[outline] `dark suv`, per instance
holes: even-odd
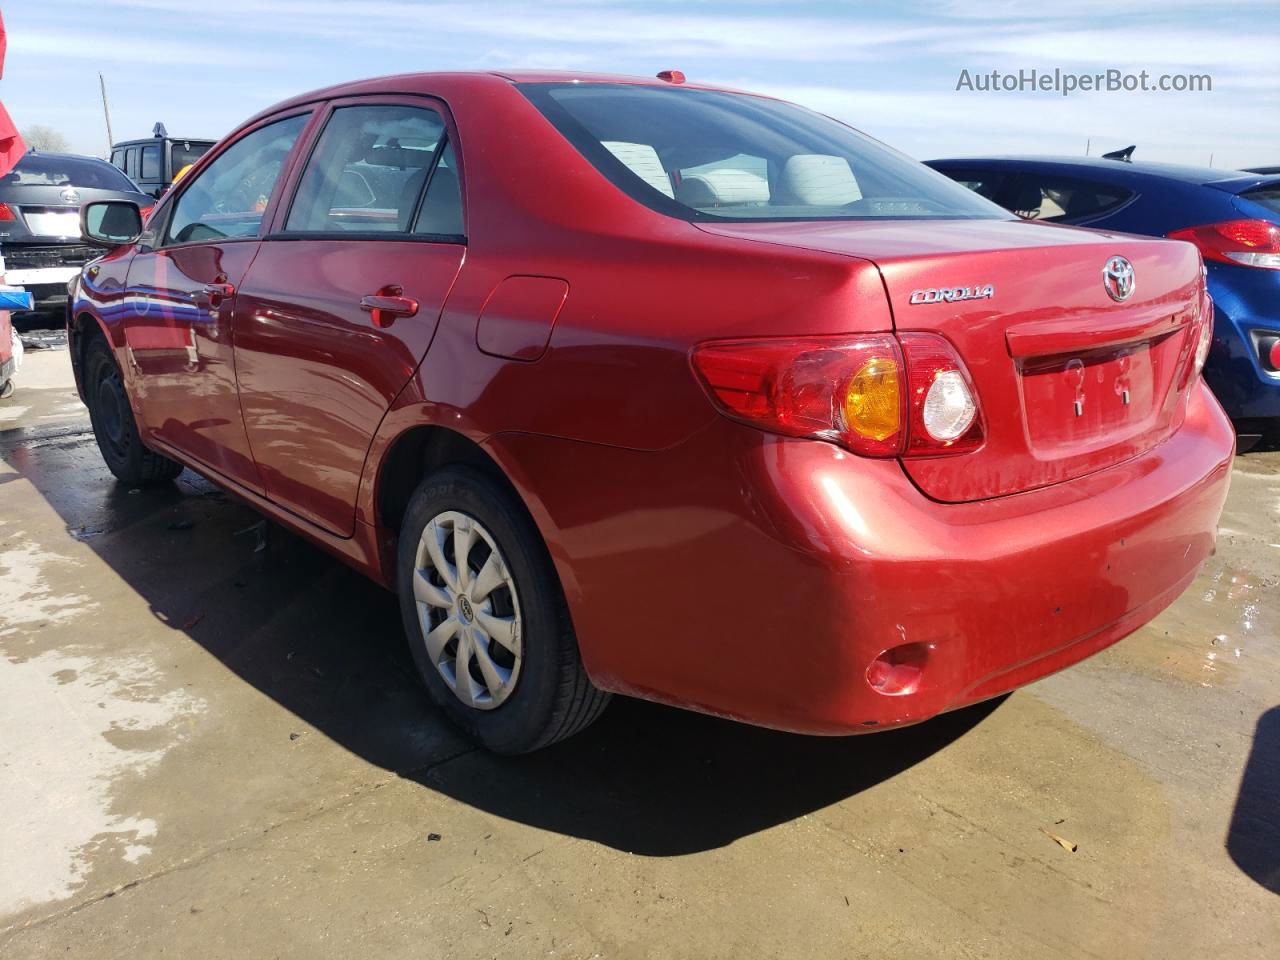
[[[37,310],[59,308],[67,302],[67,283],[78,274],[82,265],[101,253],[80,239],[80,206],[92,200],[125,199],[147,210],[155,201],[141,192],[125,175],[104,160],[83,156],[32,152],[23,156],[12,171],[0,177],[0,250],[5,264],[5,283],[23,287],[32,294]]]
[[[175,138],[167,136],[163,131],[163,125],[157,124],[158,134],[149,138],[121,142],[113,145],[110,162],[121,170],[152,197],[159,197],[172,183],[178,174],[201,157],[214,145],[215,140]]]

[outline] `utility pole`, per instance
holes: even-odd
[[[107,150],[105,158],[109,160],[114,139],[112,134],[110,117],[104,78],[102,73],[99,72],[100,87],[105,119],[107,136]]]
[[[1090,154],[1091,146],[1091,138],[1087,138],[1085,155],[1087,158]]]

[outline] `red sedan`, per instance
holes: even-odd
[[[167,481],[189,466],[398,593],[413,654],[434,702],[482,744],[502,752],[530,751],[584,728],[615,691],[795,731],[848,734],[910,723],[1020,686],[1095,653],[1146,623],[1188,586],[1213,547],[1233,450],[1233,430],[1200,378],[1212,324],[1199,255],[1193,245],[1021,221],[947,178],[832,120],[773,99],[658,79],[497,73],[400,75],[300,95],[251,119],[204,157],[143,224],[131,204],[112,200],[83,208],[83,233],[110,251],[83,271],[70,315],[72,358],[106,464],[127,484]]]

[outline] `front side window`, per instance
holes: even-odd
[[[285,232],[320,233],[386,233],[431,232],[413,226],[431,218],[432,207],[446,212],[447,178],[452,177],[454,193],[458,188],[451,161],[444,162],[445,129],[442,117],[433,110],[396,104],[339,107],[334,110],[305,169],[286,223]],[[419,199],[428,191],[419,213]]]
[[[751,95],[640,85],[573,83],[521,83],[520,90],[599,171],[635,199],[667,215],[700,220],[1010,219],[1008,212],[915,161],[835,121],[794,105]]]
[[[1031,173],[1020,176],[1010,202],[1012,210],[1022,218],[1053,222],[1076,221],[1100,215],[1119,206],[1132,196],[1131,192],[1117,186],[1050,174]]]
[[[206,167],[178,198],[166,231],[166,243],[180,243],[256,236],[273,191],[293,146],[309,118],[306,114],[287,118],[254,130],[228,147]]]

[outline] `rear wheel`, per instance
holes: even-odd
[[[467,734],[494,753],[527,753],[576,733],[598,718],[609,697],[592,686],[584,669],[557,576],[535,527],[513,497],[492,479],[471,467],[447,467],[423,481],[411,500],[401,529],[398,560],[399,595],[404,623],[416,664],[433,701]]]
[[[177,477],[183,470],[182,464],[146,448],[142,443],[118,366],[106,342],[99,337],[94,337],[86,351],[84,391],[97,444],[108,468],[122,482],[138,486],[167,482]]]

